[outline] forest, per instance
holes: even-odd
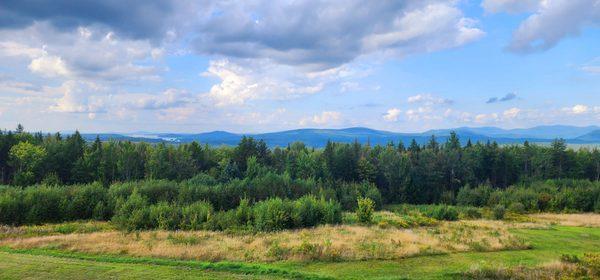
[[[390,143],[384,146],[355,143],[347,144],[329,142],[324,149],[310,148],[301,143],[292,143],[286,147],[268,148],[265,142],[245,136],[237,146],[212,147],[195,142],[181,145],[136,143],[111,141],[86,143],[78,132],[64,137],[59,134],[28,133],[20,126],[14,131],[0,131],[0,179],[5,186],[0,186],[0,224],[35,224],[86,219],[111,220],[125,229],[211,229],[248,228],[267,231],[341,222],[341,211],[357,210],[364,198],[367,206],[377,209],[389,204],[432,204],[483,207],[500,207],[518,212],[583,212],[600,211],[600,151],[596,149],[569,149],[563,140],[558,139],[548,146],[525,143],[518,145],[499,145],[493,142],[461,144],[454,132],[445,143],[439,143],[433,135],[427,145],[396,143]]]

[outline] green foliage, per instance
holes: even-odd
[[[525,207],[522,203],[518,202],[515,202],[511,203],[508,209],[508,211],[520,214],[524,214],[526,212]]]
[[[497,220],[501,220],[504,219],[505,214],[506,210],[504,206],[502,205],[497,205],[493,207],[492,212],[493,218]]]
[[[429,217],[439,220],[454,221],[458,220],[459,216],[459,213],[455,207],[446,205],[437,205],[434,207],[430,208],[430,210],[425,214]]]
[[[254,208],[255,229],[262,231],[275,231],[289,228],[293,228],[294,224],[293,219],[293,213],[294,207],[291,201],[275,198],[262,201],[257,203]]]
[[[361,223],[368,224],[372,223],[373,219],[373,213],[375,209],[375,204],[373,200],[369,198],[364,198],[360,197],[357,201],[358,206],[356,212],[357,217],[359,222]]]
[[[203,201],[201,202],[197,202],[182,208],[181,213],[182,214],[180,228],[187,230],[199,230],[203,228],[206,222],[212,217],[213,213],[213,209],[212,205],[208,202]]]

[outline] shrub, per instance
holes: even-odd
[[[475,188],[472,188],[468,185],[460,188],[458,193],[456,197],[456,201],[458,205],[463,205],[480,207],[485,206],[489,199],[490,195],[492,192],[492,188],[488,185],[481,185]]]
[[[518,202],[514,202],[509,206],[508,210],[511,212],[517,213],[519,214],[523,214],[526,212],[525,207],[522,203]]]
[[[94,184],[79,186],[73,186],[69,188],[72,193],[72,197],[68,202],[69,206],[67,216],[71,220],[97,218],[102,218],[105,214],[106,209],[96,209],[96,207],[105,207],[105,205],[108,201],[108,191],[102,185],[98,184]]]
[[[341,220],[341,208],[337,202],[329,201],[325,201],[325,199],[316,199],[312,194],[301,198],[296,201],[294,207],[294,222],[296,227],[312,227],[320,224],[329,223],[339,223]]]
[[[255,228],[260,231],[275,231],[285,229],[292,228],[294,224],[292,217],[292,213],[294,208],[293,203],[287,200],[283,200],[279,198],[272,198],[257,203],[254,207],[254,218]]]
[[[149,228],[152,226],[147,200],[136,192],[135,192],[125,201],[121,200],[117,202],[117,208],[112,219],[115,224],[118,228],[130,231]]]
[[[209,202],[203,201],[201,202],[197,202],[182,208],[181,213],[182,215],[180,228],[187,230],[198,230],[203,229],[208,221],[212,217],[213,213],[213,207]]]
[[[253,222],[253,211],[252,207],[249,202],[249,200],[244,198],[244,199],[240,200],[240,204],[238,206],[235,211],[235,216],[237,220],[237,223],[241,226],[251,226]]]
[[[368,224],[372,223],[373,217],[373,213],[375,208],[375,204],[373,200],[369,198],[364,198],[360,197],[362,198],[358,198],[357,202],[358,206],[356,212],[357,217],[359,222],[361,223]]]
[[[147,199],[150,204],[154,204],[160,202],[174,202],[178,196],[179,188],[177,183],[172,181],[162,180],[146,180],[148,181],[143,181],[135,188],[139,193],[141,195],[147,198]]]
[[[0,224],[20,225],[24,221],[23,212],[25,209],[23,204],[22,191],[13,189],[0,193]]]
[[[433,207],[428,211],[427,216],[434,218],[438,220],[454,221],[458,220],[458,212],[455,207],[450,206],[446,205],[438,205],[434,207]]]
[[[482,213],[481,212],[478,208],[474,207],[464,207],[460,213],[463,219],[479,219],[482,217]]]
[[[24,195],[23,199],[24,209],[21,210],[25,212],[25,222],[32,224],[40,224],[46,222],[58,222],[63,220],[65,210],[68,199],[64,188],[40,186],[38,187],[29,187],[24,190]]]
[[[305,196],[295,201],[293,218],[296,227],[312,227],[320,223],[324,216],[323,209],[319,203],[319,202],[314,196],[310,195],[309,196]]]
[[[492,214],[494,219],[499,220],[503,219],[506,211],[504,206],[502,205],[495,205],[492,210]]]
[[[151,226],[152,228],[156,228],[164,230],[174,230],[178,229],[181,224],[182,217],[181,208],[175,205],[165,202],[161,202],[155,205],[151,205],[149,208],[149,215]]]

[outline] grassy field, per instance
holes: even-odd
[[[239,274],[228,272],[210,271],[197,269],[184,266],[172,266],[122,263],[115,263],[48,256],[17,253],[0,252],[0,279],[287,279],[280,276],[244,274]]]
[[[164,241],[154,244],[159,247],[171,244],[168,251],[172,254],[178,249],[190,247],[189,238],[180,238],[183,243],[174,242],[172,236],[192,233],[145,232],[139,237],[115,233],[108,225],[87,223],[82,231],[77,225],[63,226],[54,225],[38,227],[33,230],[29,227],[4,229],[0,254],[0,279],[196,279],[377,279],[434,279],[463,278],[462,273],[477,269],[524,266],[528,267],[542,265],[558,261],[563,254],[581,255],[587,252],[600,252],[600,231],[598,215],[538,215],[532,217],[536,222],[519,223],[487,221],[471,221],[445,222],[422,228],[397,229],[351,226],[350,229],[362,231],[352,233],[368,236],[382,242],[394,234],[413,234],[411,238],[427,234],[446,236],[438,240],[452,240],[452,236],[462,236],[456,242],[468,235],[471,241],[489,235],[501,245],[503,241],[497,237],[511,235],[528,246],[520,248],[509,247],[490,250],[476,246],[468,246],[460,250],[436,250],[424,251],[418,254],[398,255],[388,252],[379,256],[362,256],[363,260],[346,260],[324,261],[319,259],[291,258],[282,261],[264,260],[241,262],[206,261],[192,250],[182,255],[155,255],[150,251],[137,253],[129,251],[105,251],[95,250],[101,247],[87,244],[106,234],[112,238],[124,237],[131,239],[135,247],[149,242],[142,237],[155,235],[157,241],[164,236]],[[301,240],[312,234],[318,239],[331,232],[338,233],[340,229],[326,226],[310,230],[292,231],[258,235],[262,239],[287,237],[291,240],[296,236],[300,247],[305,246]],[[213,240],[227,243],[226,234],[214,233]],[[124,240],[107,238],[113,242],[124,245]],[[196,251],[202,251],[200,244],[192,244]],[[242,236],[228,235],[233,239]],[[403,242],[403,246],[410,247],[409,243]],[[500,226],[506,233],[498,232]],[[270,250],[266,247],[259,250]]]
[[[561,254],[582,254],[588,252],[600,252],[600,228],[556,226],[546,229],[519,229],[513,230],[514,234],[525,239],[531,243],[532,249],[524,250],[489,252],[478,252],[456,253],[440,255],[415,257],[398,260],[329,263],[325,262],[317,263],[295,263],[281,264],[282,268],[315,273],[321,275],[344,279],[446,279],[452,277],[460,278],[458,274],[467,270],[482,267],[507,267],[521,265],[531,266],[538,265],[559,260]]]

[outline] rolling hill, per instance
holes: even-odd
[[[144,132],[133,134],[103,133],[88,133],[83,135],[86,140],[92,141],[98,136],[104,141],[111,139],[119,141],[131,141],[138,142],[143,141],[153,143],[161,142],[176,143],[185,143],[196,141],[213,145],[236,145],[244,135],[264,140],[270,146],[286,146],[290,143],[300,141],[309,146],[322,147],[330,140],[336,142],[344,142],[348,143],[356,141],[361,143],[382,144],[401,141],[407,144],[414,139],[421,144],[426,143],[433,134],[440,141],[445,141],[451,132],[455,131],[464,144],[468,139],[474,142],[495,141],[502,144],[515,143],[521,143],[525,141],[540,143],[548,143],[557,138],[564,138],[568,143],[581,144],[600,143],[600,127],[594,126],[581,127],[560,125],[554,126],[539,126],[526,129],[503,129],[495,127],[462,127],[451,129],[430,130],[422,133],[404,133],[385,131],[361,127],[356,127],[341,129],[300,129],[275,132],[252,134],[239,134],[222,131],[216,131],[192,134],[164,133],[152,133]]]

